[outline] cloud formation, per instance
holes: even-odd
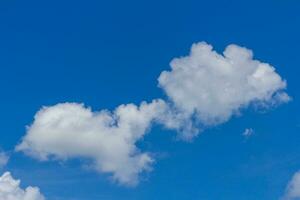
[[[82,104],[70,103],[57,104],[56,106],[42,108],[35,116],[33,124],[28,128],[27,133],[21,144],[16,147],[17,151],[22,151],[31,156],[41,160],[46,160],[51,158],[63,160],[71,158],[85,158],[90,159],[94,168],[100,172],[104,172],[112,174],[112,178],[122,184],[133,185],[137,183],[139,173],[151,169],[151,163],[154,161],[147,152],[142,152],[136,147],[135,143],[142,138],[151,124],[151,122],[164,112],[166,104],[161,100],[154,100],[150,103],[143,102],[139,107],[133,104],[121,105],[113,112],[105,110],[98,112],[94,112]]]
[[[0,178],[0,200],[45,200],[44,196],[40,193],[39,188],[30,186],[25,189],[20,188],[20,180],[15,180],[11,175],[9,172],[5,172]]]
[[[143,102],[138,106],[133,104],[121,105],[112,112],[105,110],[94,112],[82,104],[72,103],[63,103],[43,108],[35,115],[33,123],[27,129],[26,134],[15,150],[24,152],[32,157],[42,160],[54,159],[63,160],[74,158],[84,158],[90,160],[93,168],[100,172],[111,174],[112,179],[122,184],[133,185],[138,183],[140,174],[151,169],[151,165],[154,161],[149,152],[142,152],[137,148],[136,143],[143,138],[153,123],[158,123],[167,128],[176,130],[183,139],[191,139],[196,136],[201,128],[217,125],[228,121],[232,116],[251,105],[256,104],[263,106],[274,106],[289,101],[289,97],[284,91],[287,83],[275,72],[275,68],[269,64],[254,60],[252,51],[236,45],[228,45],[222,55],[214,51],[211,45],[202,42],[192,45],[190,56],[172,59],[171,70],[162,72],[158,79],[159,85],[166,93],[168,100],[154,100],[150,103]]]
[[[253,54],[251,50],[233,44],[227,46],[222,55],[213,50],[212,46],[204,42],[193,44],[189,55],[185,57],[176,58],[171,61],[171,70],[162,72],[159,78],[159,86],[162,88],[178,110],[190,118],[194,118],[202,125],[208,126],[215,125],[226,122],[243,108],[255,103],[263,105],[275,105],[286,102],[291,98],[283,91],[286,87],[286,82],[275,72],[275,68],[269,64],[253,59]]]
[[[291,200],[300,199],[300,171],[294,174],[292,178],[288,184],[288,186],[287,186],[285,195],[283,199],[286,200]]]

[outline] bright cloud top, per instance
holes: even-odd
[[[32,125],[28,127],[27,132],[22,141],[15,149],[26,153],[26,154],[41,160],[52,158],[62,160],[73,158],[85,158],[90,160],[97,171],[111,174],[112,179],[122,184],[133,185],[137,184],[139,180],[139,174],[150,169],[154,159],[148,152],[142,152],[137,148],[136,144],[145,134],[154,122],[161,124],[170,129],[175,129],[179,131],[182,138],[190,139],[198,134],[199,125],[210,126],[225,122],[241,109],[255,103],[266,106],[273,106],[288,101],[289,97],[284,91],[287,83],[275,72],[275,68],[268,64],[253,59],[252,52],[245,48],[230,44],[221,55],[214,51],[211,45],[202,42],[193,45],[189,56],[175,59],[171,62],[171,71],[163,71],[159,78],[159,85],[166,93],[170,101],[154,100],[150,103],[143,102],[139,106],[132,104],[122,105],[112,112],[105,110],[94,112],[81,104],[73,103],[65,103],[43,108],[36,114]]]
[[[287,185],[285,196],[282,198],[285,200],[291,200],[300,199],[300,172],[298,172],[294,174],[292,178],[288,184],[288,187]]]
[[[138,174],[151,168],[151,164],[153,160],[149,154],[140,152],[134,144],[144,136],[152,121],[164,112],[166,104],[160,100],[156,100],[148,104],[144,102],[139,106],[131,104],[119,106],[113,113],[106,110],[98,112],[92,112],[90,108],[86,108],[83,104],[70,103],[58,104],[54,106],[42,108],[36,115],[33,124],[28,128],[27,133],[22,142],[16,149],[41,160],[46,160],[52,157],[63,160],[65,159],[78,157],[91,159],[93,167],[100,172],[104,172],[112,174],[113,179],[123,184],[133,185],[138,182]]]
[[[253,54],[251,50],[235,45],[228,45],[222,55],[213,50],[212,46],[204,42],[201,42],[193,45],[189,56],[173,59],[170,64],[171,66],[171,71],[166,71],[162,72],[159,78],[159,85],[166,93],[169,98],[174,104],[176,108],[190,117],[195,117],[203,125],[216,125],[227,121],[242,108],[246,107],[253,103],[257,103],[265,105],[272,105],[282,103],[289,100],[289,96],[283,91],[286,87],[286,82],[275,72],[275,68],[269,64],[258,61],[253,59]]]
[[[28,186],[25,190],[20,188],[20,180],[15,180],[8,171],[0,177],[0,200],[46,200],[40,192],[39,189],[40,188]]]

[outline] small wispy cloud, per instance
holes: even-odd
[[[4,152],[0,152],[0,168],[4,167],[8,162],[9,158],[8,154]]]
[[[249,138],[250,137],[254,134],[254,130],[251,128],[246,128],[242,134],[245,138]]]

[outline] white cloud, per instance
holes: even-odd
[[[166,105],[163,100],[155,100],[148,104],[144,102],[139,106],[133,104],[121,105],[112,113],[106,110],[95,112],[81,104],[71,103],[56,104],[55,106],[42,108],[35,116],[33,124],[28,127],[26,136],[23,139],[22,143],[16,147],[16,150],[22,151],[31,156],[42,160],[46,160],[52,157],[55,159],[63,160],[71,158],[86,158],[92,160],[92,166],[98,171],[112,174],[112,178],[122,184],[133,185],[137,183],[139,173],[149,170],[154,160],[147,152],[141,152],[135,145],[138,140],[142,139],[147,130],[150,126],[152,121],[164,113]]]
[[[8,162],[9,158],[9,156],[4,152],[0,152],[0,168],[4,167]]]
[[[9,172],[5,172],[0,178],[0,200],[45,200],[45,199],[41,193],[40,194],[39,188],[30,186],[25,189],[20,188],[20,180],[17,180],[13,179],[13,178]]]
[[[154,121],[170,129],[177,129],[183,139],[190,139],[199,133],[200,129],[226,122],[243,108],[253,104],[258,104],[264,106],[274,106],[289,101],[289,97],[284,91],[287,83],[275,72],[275,68],[268,64],[253,59],[252,52],[245,48],[230,44],[221,55],[214,51],[210,45],[203,42],[193,45],[189,56],[174,59],[171,63],[171,71],[163,71],[159,78],[159,85],[166,93],[170,101],[154,100],[150,103],[143,102],[139,107],[133,104],[122,105],[112,112],[105,110],[94,112],[82,104],[72,103],[62,103],[54,106],[42,108],[35,116],[34,121],[27,129],[26,134],[15,150],[24,152],[32,157],[42,160],[54,159],[61,160],[76,158],[82,158],[89,159],[93,168],[102,173],[109,173],[114,180],[122,184],[133,185],[138,183],[140,173],[150,170],[154,160],[148,152],[142,152],[137,148],[136,143],[141,140]]]
[[[251,137],[254,133],[254,130],[251,128],[246,128],[243,133],[242,135],[246,138],[247,138]]]
[[[285,200],[291,200],[300,199],[300,172],[298,172],[294,174],[292,178],[288,184],[288,187],[287,185],[285,196],[282,198]]]
[[[184,57],[176,58],[171,61],[171,71],[166,71],[162,72],[159,78],[159,86],[163,89],[178,111],[188,118],[195,118],[198,123],[203,126],[207,126],[216,125],[228,121],[234,114],[239,113],[241,109],[255,103],[266,106],[273,106],[290,100],[289,96],[283,91],[286,87],[286,82],[275,72],[275,68],[269,64],[253,59],[253,54],[251,50],[235,45],[228,45],[222,55],[213,50],[212,46],[204,42],[200,42],[192,46],[190,55]]]

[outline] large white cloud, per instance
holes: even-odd
[[[21,144],[15,148],[19,151],[23,151],[27,154],[41,160],[46,160],[52,157],[55,159],[84,158],[90,159],[94,168],[100,172],[104,172],[112,174],[112,178],[122,184],[135,185],[138,181],[138,174],[151,168],[151,163],[155,160],[146,152],[140,152],[135,143],[142,138],[151,124],[151,122],[164,113],[166,105],[163,100],[155,100],[148,104],[144,102],[139,106],[133,104],[121,105],[112,113],[106,110],[95,112],[81,104],[71,103],[56,104],[55,106],[42,108],[35,116],[33,124],[28,127],[27,133]]]
[[[293,176],[289,183],[288,182],[288,187],[287,185],[285,196],[282,198],[285,200],[291,200],[300,199],[300,172],[296,172]]]
[[[254,104],[265,106],[273,106],[288,101],[289,97],[284,91],[287,83],[275,72],[275,68],[268,64],[253,59],[252,51],[236,45],[229,45],[221,55],[214,51],[210,45],[203,42],[193,45],[189,56],[174,59],[171,63],[171,71],[163,71],[158,79],[160,86],[168,96],[168,101],[154,100],[150,103],[143,102],[139,106],[132,104],[122,105],[112,112],[105,110],[95,112],[81,104],[73,103],[63,103],[41,109],[35,116],[33,123],[27,128],[27,132],[20,144],[16,147],[16,151],[22,151],[31,156],[41,160],[56,159],[63,160],[73,158],[85,158],[90,160],[94,168],[100,172],[109,173],[114,180],[122,184],[133,185],[137,184],[139,180],[139,174],[150,169],[154,159],[148,152],[142,152],[137,148],[136,143],[141,140],[154,121],[170,129],[175,129],[179,131],[182,138],[190,139],[197,135],[202,127],[216,125],[225,122],[242,109]]]
[[[286,87],[286,82],[275,72],[275,68],[269,64],[258,61],[253,59],[253,55],[251,50],[235,45],[228,45],[222,55],[213,50],[212,46],[204,42],[201,42],[193,45],[189,56],[173,59],[170,64],[171,66],[171,71],[163,71],[158,79],[160,87],[163,89],[176,108],[186,116],[194,118],[203,125],[214,125],[225,122],[230,119],[231,116],[253,103],[258,103],[262,105],[272,106],[289,100],[289,96],[283,91]]]
[[[45,200],[44,196],[40,193],[39,188],[30,186],[25,189],[20,188],[20,180],[15,180],[8,171],[0,177],[0,200]]]

